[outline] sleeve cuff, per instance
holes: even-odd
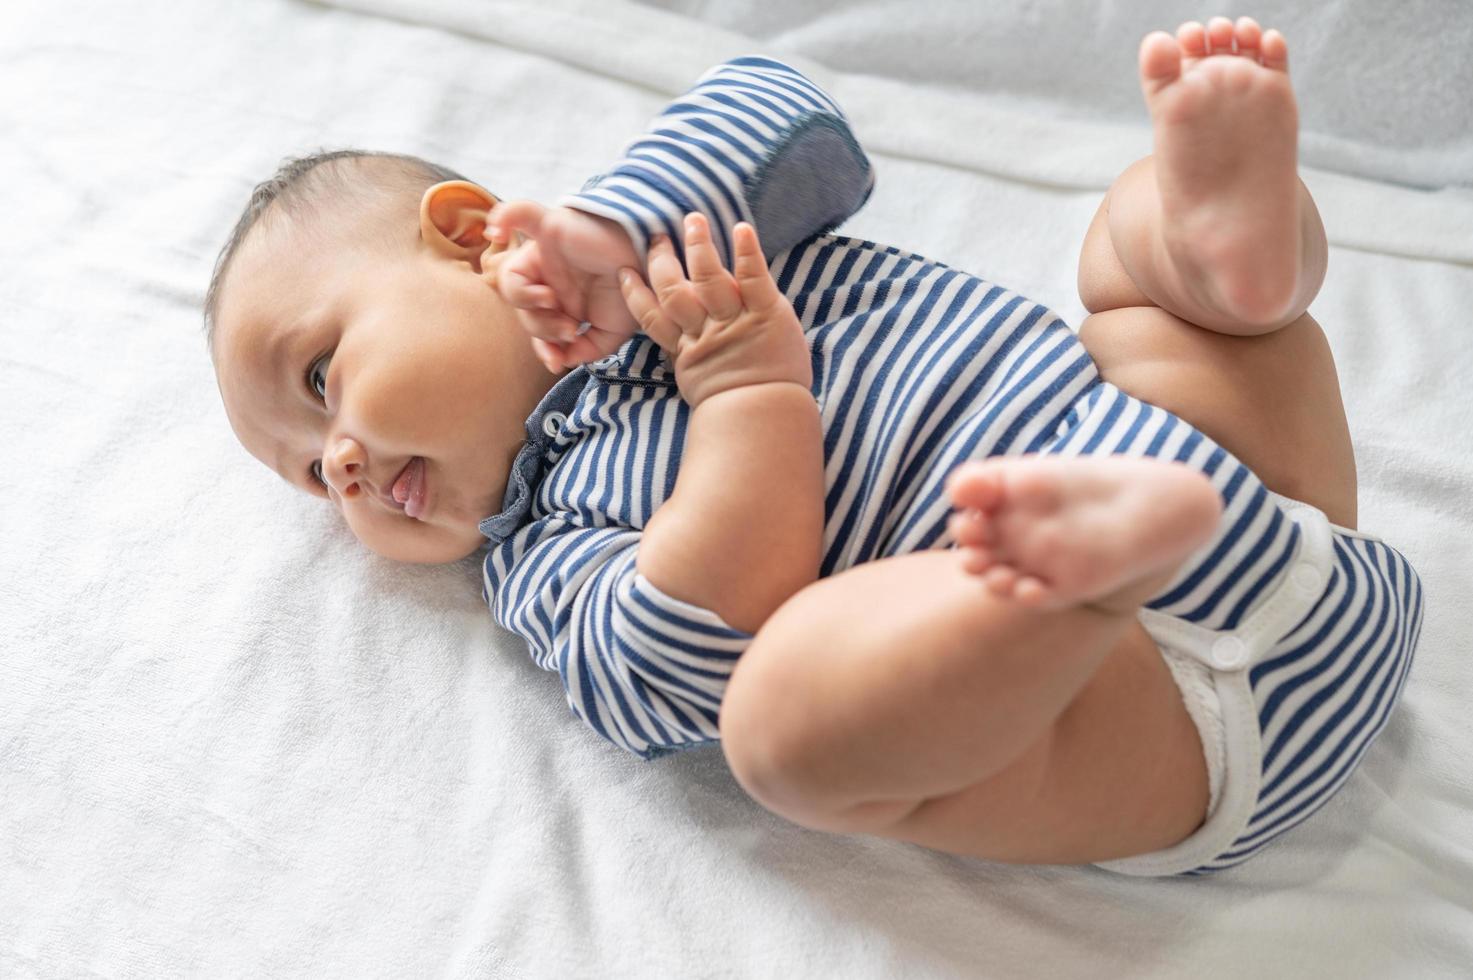
[[[557,201],[558,205],[572,208],[614,221],[624,229],[642,262],[646,261],[650,240],[662,233],[668,237],[683,257],[681,228],[685,212],[699,209],[689,203],[661,192],[647,183],[624,175],[612,175],[593,181],[578,193],[566,195]]]
[[[739,654],[755,635],[732,627],[713,611],[671,596],[657,587],[641,573],[636,572],[633,582],[633,595],[636,601],[660,621],[659,625],[675,634],[686,634],[691,641],[707,645],[716,644],[712,651],[719,650],[723,653]]]

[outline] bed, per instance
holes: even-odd
[[[1466,561],[1473,538],[1473,401],[1463,380],[1473,375],[1473,13],[1453,1],[1296,7],[1274,0],[1248,12],[1287,33],[1301,107],[1301,164],[1332,241],[1329,278],[1311,310],[1331,336],[1359,463],[1361,526],[1392,541],[1421,572],[1427,603],[1420,649],[1399,708],[1351,781],[1325,809],[1248,865],[1205,880],[1138,880],[1091,868],[1010,866],[956,857],[889,840],[824,835],[784,822],[744,796],[715,747],[644,763],[599,740],[568,712],[557,676],[538,670],[484,608],[476,565],[401,567],[366,552],[319,502],[292,492],[233,441],[204,350],[199,313],[214,257],[251,189],[286,155],[342,146],[403,150],[452,166],[501,194],[550,201],[605,166],[658,109],[708,67],[736,54],[767,53],[806,71],[839,99],[876,167],[878,188],[842,233],[904,246],[1014,288],[1080,323],[1074,265],[1087,223],[1112,176],[1151,146],[1134,74],[1135,46],[1145,31],[1216,11],[1162,0],[1088,10],[1062,0],[1012,4],[639,3],[364,0],[60,5],[24,0],[0,9],[0,529],[0,976],[15,977],[313,976],[482,977],[1473,976],[1472,578]]]

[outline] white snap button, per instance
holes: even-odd
[[[1246,643],[1236,636],[1226,636],[1218,639],[1212,645],[1210,656],[1212,664],[1219,669],[1228,670],[1238,669],[1245,665],[1248,659],[1248,649]]]
[[[1295,565],[1291,570],[1290,577],[1296,587],[1307,593],[1318,589],[1321,581],[1318,570],[1312,565],[1306,562],[1302,562]]]
[[[549,412],[543,419],[542,426],[545,433],[550,436],[557,436],[561,429],[562,425],[566,420],[566,416],[561,413],[555,412]]]
[[[610,355],[599,359],[594,362],[595,366],[606,369],[614,366],[618,361],[618,357],[614,355]]]

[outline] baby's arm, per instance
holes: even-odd
[[[770,58],[738,58],[714,68],[656,118],[649,132],[630,143],[620,162],[550,211],[528,201],[498,205],[489,224],[504,241],[515,230],[534,238],[532,245],[506,261],[513,281],[500,286],[503,298],[516,308],[541,357],[555,369],[584,362],[618,349],[635,327],[618,302],[617,267],[632,263],[643,272],[649,242],[657,233],[667,235],[681,251],[680,225],[685,213],[701,213],[708,221],[721,263],[730,268],[732,229],[742,220],[759,228],[767,260],[806,238],[830,230],[864,203],[873,187],[873,172],[835,101],[799,72]],[[587,335],[572,337],[579,320],[592,322]],[[547,310],[548,296],[554,296],[559,309]]]
[[[495,536],[485,564],[485,596],[498,623],[525,638],[538,665],[561,674],[570,708],[602,737],[646,759],[716,739],[726,681],[767,613],[815,578],[821,560],[824,508],[821,428],[810,382],[749,385],[698,401],[688,424],[676,489],[642,529],[587,525],[584,513],[555,512],[510,535]],[[643,267],[651,235],[679,224],[685,209],[665,189],[695,183],[714,193],[699,169],[646,180],[623,170],[627,167],[681,167],[700,160],[742,204],[738,212],[761,229],[764,258],[829,228],[861,206],[872,185],[871,172],[831,101],[796,72],[763,59],[743,59],[721,66],[660,116],[650,137],[670,149],[649,162],[637,141],[625,162],[578,197],[612,195],[616,222],[639,240],[637,268]],[[812,150],[837,140],[851,164],[827,173],[814,165]],[[710,223],[723,263],[737,222],[729,209]],[[745,630],[703,604],[668,594],[644,569],[689,596],[712,596]],[[813,180],[830,184],[825,192],[782,204],[772,188],[812,189]],[[679,358],[680,342],[657,333],[650,335]],[[793,319],[787,329],[807,353],[800,326]],[[688,366],[676,382],[695,381],[702,372]],[[682,139],[700,139],[707,148],[682,149]],[[827,191],[846,189],[837,207]],[[730,605],[719,597],[726,591],[738,597]]]
[[[860,208],[874,188],[873,171],[836,102],[808,78],[786,64],[763,57],[738,57],[713,68],[657,116],[649,132],[627,145],[622,161],[558,203],[612,220],[624,227],[642,257],[653,234],[665,234],[678,246],[683,215],[700,212],[711,224],[713,241],[724,266],[731,267],[733,228],[745,220],[759,230],[767,260],[809,237],[829,231]]]
[[[688,283],[665,238],[650,249],[649,272],[653,292],[631,274],[624,279],[625,299],[645,330],[674,355],[674,375],[692,411],[675,489],[647,523],[637,563],[640,572],[665,593],[717,613],[733,627],[753,634],[780,605],[819,576],[825,509],[821,424],[813,394],[811,356],[793,308],[774,283],[752,226],[741,224],[733,230],[734,278],[720,265],[705,219],[693,214],[685,220]]]
[[[763,58],[740,58],[716,67],[658,117],[652,132],[630,144],[621,163],[561,203],[620,223],[643,256],[653,236],[662,233],[677,250],[684,241],[691,280],[708,282],[734,267],[738,224],[752,224],[761,235],[761,255],[746,255],[743,296],[761,305],[743,310],[774,342],[740,351],[716,330],[688,331],[678,340],[644,327],[671,354],[677,380],[692,409],[676,488],[647,524],[637,566],[669,595],[718,612],[730,625],[754,633],[783,602],[817,578],[821,563],[825,507],[821,422],[812,391],[811,357],[795,314],[773,281],[765,263],[802,240],[830,229],[861,206],[873,187],[873,173],[835,102],[807,78],[785,65]],[[679,309],[679,297],[657,279],[654,257],[648,271],[666,310]],[[690,212],[705,217],[695,222],[689,240],[682,235],[682,222]],[[795,383],[770,383],[785,376]]]
[[[524,638],[537,665],[561,674],[570,709],[603,738],[645,759],[715,741],[728,679],[767,613],[817,576],[824,513],[821,439],[807,347],[790,305],[775,286],[751,228],[736,228],[736,279],[720,267],[705,222],[696,216],[686,239],[692,281],[687,283],[668,242],[652,246],[649,270],[660,298],[634,278],[623,288],[642,324],[659,342],[677,351],[677,380],[692,406],[677,487],[642,529],[591,522],[583,509],[555,511],[516,531],[487,530],[494,543],[484,565],[484,594],[498,623]]]

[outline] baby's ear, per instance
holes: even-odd
[[[497,202],[496,198],[483,188],[469,181],[453,180],[438,183],[428,188],[421,199],[421,239],[432,248],[453,257],[465,258],[482,253],[488,245],[484,233],[488,214]]]

